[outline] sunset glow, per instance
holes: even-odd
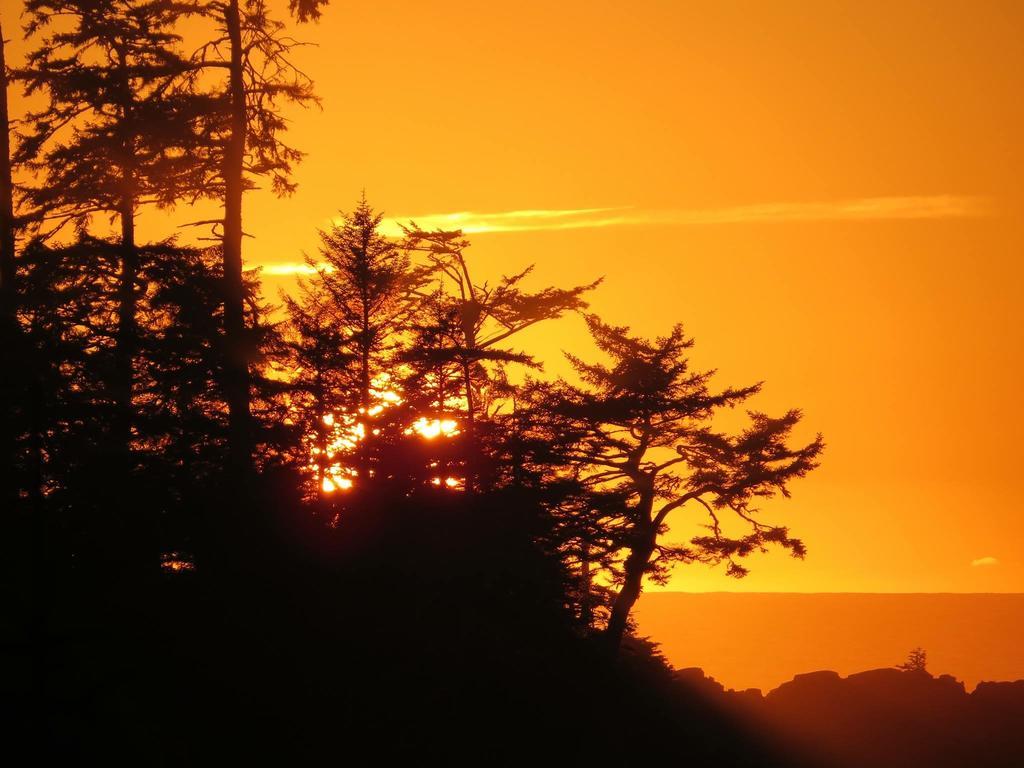
[[[434,419],[420,418],[408,429],[406,430],[406,434],[410,434],[415,433],[429,440],[439,437],[451,437],[459,434],[459,427],[458,422],[452,419]]]
[[[482,765],[655,767],[669,760],[697,768],[1022,768],[1024,760],[1024,516],[1019,488],[1024,422],[1024,0],[633,0],[492,0],[0,0],[0,492],[10,584],[3,584],[11,752],[41,765],[277,764]]]
[[[787,513],[809,545],[808,559],[762,558],[748,579],[738,583],[709,568],[672,577],[668,589],[775,591],[1024,591],[1024,530],[1011,487],[1024,416],[1017,404],[1024,343],[1024,220],[1021,216],[1024,114],[1021,94],[1023,6],[1010,2],[969,9],[963,4],[832,4],[809,9],[803,2],[748,4],[642,2],[636,5],[384,3],[327,12],[319,22],[290,31],[311,45],[293,51],[297,67],[314,74],[323,109],[285,108],[295,145],[307,154],[295,170],[296,194],[279,200],[265,184],[245,196],[246,266],[260,266],[270,301],[316,271],[303,257],[318,259],[316,230],[330,225],[363,190],[384,212],[383,227],[397,236],[399,223],[463,228],[481,276],[493,280],[535,263],[544,280],[560,286],[604,276],[591,307],[611,321],[654,335],[681,320],[696,339],[695,362],[718,370],[722,382],[767,382],[759,406],[774,411],[797,404],[828,439],[828,462],[796,491]],[[553,377],[567,372],[563,351],[587,355],[591,346],[580,318],[568,314],[556,323],[527,330],[522,342]],[[216,205],[204,201],[173,211],[143,210],[139,235],[158,242],[174,231],[187,241],[203,233],[180,225],[219,215]],[[9,62],[22,62],[27,50],[14,10],[4,16]],[[459,429],[437,418],[414,428],[428,440]],[[669,523],[683,541],[699,526],[697,515],[679,515]],[[360,116],[353,115],[352,82],[370,82]],[[459,40],[421,57],[423,40]],[[380,57],[380,31],[387,30],[393,55]],[[12,115],[29,103],[12,88]],[[905,539],[918,541],[913,557],[905,556]]]
[[[338,474],[322,480],[322,490],[326,493],[331,493],[337,490],[350,490],[353,486],[353,480],[340,474],[341,470],[339,468]]]

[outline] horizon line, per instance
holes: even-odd
[[[801,591],[782,590],[778,591],[745,591],[713,590],[703,591],[664,589],[644,591],[644,596],[660,594],[711,595],[802,595],[806,596],[823,595],[862,595],[885,596],[985,596],[989,595],[1006,596],[1024,596],[1024,591],[937,591],[933,592],[923,591]]]

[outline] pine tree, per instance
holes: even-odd
[[[230,456],[230,429],[222,385],[225,362],[223,351],[222,257],[218,248],[181,248],[169,243],[145,250],[144,275],[151,288],[143,305],[140,355],[139,412],[139,446],[144,455],[147,484],[164,490],[148,504],[158,507],[168,534],[176,538],[173,549],[186,548],[204,526],[229,526],[231,522],[211,509],[211,520],[202,521],[197,510],[224,498],[223,469]],[[294,425],[285,417],[285,385],[273,368],[285,358],[277,325],[269,320],[273,310],[261,298],[258,270],[244,273],[246,323],[254,345],[252,390],[255,459],[262,470],[284,463],[289,444],[296,438]]]
[[[290,384],[290,419],[300,426],[304,436],[298,460],[302,467],[311,456],[313,473],[313,495],[322,502],[340,481],[342,472],[340,457],[336,460],[336,455],[344,438],[342,415],[351,399],[348,391],[349,373],[355,358],[346,350],[344,333],[338,328],[331,297],[321,283],[315,281],[299,281],[298,298],[284,297],[289,319],[285,338]]]
[[[733,435],[715,429],[715,415],[743,403],[759,391],[759,385],[715,391],[711,386],[711,372],[692,372],[687,356],[692,342],[677,325],[667,336],[651,340],[633,336],[627,328],[611,326],[590,315],[587,322],[597,347],[608,359],[608,363],[588,363],[573,355],[567,356],[583,384],[560,381],[538,390],[542,403],[536,417],[568,466],[574,467],[595,496],[584,507],[599,552],[617,552],[620,557],[611,573],[619,588],[611,604],[605,635],[610,649],[617,652],[645,577],[664,582],[675,562],[727,563],[727,573],[738,578],[747,572],[739,559],[774,544],[786,548],[796,557],[804,556],[805,546],[784,527],[764,523],[756,517],[755,500],[779,494],[788,497],[788,483],[814,469],[824,445],[820,436],[803,446],[792,448],[787,445],[801,414],[794,410],[776,418],[750,411],[750,426]],[[707,514],[709,535],[695,537],[685,546],[661,542],[670,513],[685,506],[693,506]],[[729,535],[721,517],[728,510],[746,532]]]
[[[15,228],[10,137],[11,129],[8,108],[8,76],[2,27],[0,25],[0,350],[13,361],[21,352],[15,312],[16,305],[15,272]],[[6,365],[0,376],[0,468],[0,498],[7,507],[13,509],[18,501],[16,469],[18,462],[18,388],[15,384],[15,365]]]
[[[601,280],[567,289],[549,287],[531,293],[521,286],[533,270],[533,265],[514,275],[504,277],[495,285],[474,280],[464,251],[470,244],[460,231],[421,231],[413,223],[406,231],[408,249],[422,252],[438,279],[438,287],[430,297],[427,310],[428,322],[419,322],[418,337],[406,358],[415,371],[414,385],[428,392],[433,389],[434,406],[440,418],[453,412],[464,433],[465,488],[474,492],[481,471],[480,458],[486,451],[478,420],[491,418],[510,393],[507,371],[510,365],[540,368],[532,356],[506,346],[515,335],[538,323],[559,318],[565,313],[586,308],[585,294],[596,287]]]
[[[136,241],[136,218],[142,205],[170,206],[202,182],[190,158],[196,142],[194,107],[174,86],[191,66],[179,51],[181,39],[174,29],[186,12],[185,5],[167,0],[116,0],[101,3],[91,0],[27,0],[27,34],[38,44],[16,74],[30,95],[39,91],[47,99],[44,108],[27,116],[15,159],[37,175],[39,183],[26,189],[26,201],[37,223],[50,234],[69,222],[82,229],[98,215],[116,219],[121,252],[116,283],[118,325],[113,366],[106,381],[116,406],[110,445],[127,471],[132,437],[134,389],[138,348],[139,245]]]
[[[199,4],[200,12],[216,25],[216,36],[202,45],[193,60],[193,74],[188,90],[195,94],[211,72],[223,71],[225,78],[210,95],[217,108],[210,110],[204,131],[206,148],[195,157],[207,174],[207,192],[220,197],[223,207],[223,219],[196,223],[213,225],[221,245],[224,278],[223,293],[226,365],[224,387],[230,418],[231,471],[237,488],[244,489],[253,466],[253,442],[251,404],[251,370],[253,347],[245,322],[245,296],[242,248],[244,234],[242,211],[244,194],[256,178],[269,178],[274,192],[287,195],[295,189],[289,173],[303,154],[282,141],[286,123],[279,110],[284,102],[307,104],[315,102],[311,80],[293,66],[289,54],[297,43],[286,34],[284,24],[273,18],[264,0],[208,0]],[[325,0],[293,0],[289,7],[300,21],[316,19]]]
[[[18,258],[18,317],[24,352],[25,395],[27,402],[23,423],[24,484],[29,491],[36,516],[47,524],[51,550],[67,555],[75,551],[80,556],[108,537],[111,549],[126,542],[118,528],[127,522],[121,514],[120,496],[131,492],[124,484],[121,466],[112,467],[106,447],[110,444],[116,406],[107,383],[115,363],[114,354],[117,332],[116,289],[121,251],[119,243],[82,235],[73,244],[50,247],[37,238],[28,243]]]
[[[10,139],[11,129],[8,107],[8,92],[9,82],[2,27],[0,25],[0,324],[8,333],[14,323],[15,233],[11,147]]]
[[[316,277],[300,282],[299,300],[286,300],[291,315],[298,374],[294,385],[302,390],[313,411],[308,421],[314,425],[319,486],[324,486],[328,447],[331,442],[350,442],[344,461],[346,471],[365,489],[377,472],[382,431],[393,435],[395,424],[388,423],[397,399],[399,353],[404,349],[410,324],[423,303],[421,292],[429,271],[414,267],[408,255],[396,242],[380,233],[381,214],[374,211],[364,197],[350,214],[342,214],[341,222],[320,233],[321,245],[318,258],[306,258]]]
[[[52,549],[89,567],[123,564],[135,570],[155,567],[169,540],[179,546],[211,523],[196,516],[206,500],[222,496],[220,478],[228,453],[228,428],[223,394],[222,311],[217,309],[221,286],[219,250],[180,247],[171,241],[138,247],[140,292],[137,298],[138,345],[135,366],[133,459],[138,480],[127,486],[102,449],[110,443],[117,404],[104,384],[115,365],[118,333],[117,292],[121,246],[118,240],[97,238],[82,232],[73,242],[52,247],[35,238],[19,257],[19,321],[31,361],[24,443],[29,460],[25,469],[51,527],[59,542]],[[245,281],[247,317],[260,358],[253,381],[258,456],[265,467],[278,461],[292,435],[282,413],[282,384],[266,374],[267,360],[281,356],[275,328],[266,319],[270,311],[261,303],[255,273],[248,273]]]
[[[927,652],[918,646],[910,651],[905,662],[896,667],[902,671],[922,674],[927,674]]]

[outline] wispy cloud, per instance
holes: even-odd
[[[638,211],[627,207],[608,207],[602,208],[568,209],[530,209],[487,213],[467,211],[394,217],[383,223],[382,227],[388,235],[402,235],[401,225],[413,222],[422,230],[461,230],[468,234],[590,228],[632,223]]]
[[[316,273],[319,268],[331,271],[329,267],[325,264],[314,267],[306,263],[286,262],[280,262],[262,265],[261,268],[263,275],[275,276],[296,275],[311,275]]]
[[[983,198],[953,195],[874,197],[818,202],[785,202],[714,208],[684,209],[644,209],[633,207],[612,207],[569,209],[532,209],[492,212],[467,211],[398,216],[382,221],[381,230],[389,236],[402,236],[402,226],[414,222],[423,230],[461,230],[467,234],[505,233],[602,228],[620,226],[685,226],[830,221],[932,220],[978,217],[990,214],[990,204]],[[264,275],[311,275],[315,270],[303,263],[272,263],[263,266]]]
[[[633,207],[615,207],[576,209],[535,209],[485,213],[467,211],[396,217],[386,223],[388,234],[401,234],[399,223],[414,221],[421,229],[460,229],[468,234],[592,228],[627,225],[704,225],[811,221],[944,219],[983,216],[989,212],[987,202],[981,198],[952,195],[928,195],[861,198],[834,201],[769,203],[719,208],[684,209],[641,209]]]
[[[976,567],[994,566],[999,564],[999,560],[997,558],[990,556],[987,556],[978,558],[971,561],[971,566]]]
[[[308,275],[313,274],[316,270],[303,263],[285,262],[275,263],[262,265],[261,269],[264,276]]]

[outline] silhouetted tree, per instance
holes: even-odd
[[[300,22],[314,21],[320,18],[321,12],[320,8],[329,4],[329,0],[289,0],[289,9]]]
[[[530,268],[492,284],[474,281],[462,233],[408,230],[402,243],[387,238],[366,199],[322,235],[313,275],[287,303],[289,326],[283,335],[242,257],[243,195],[262,178],[286,195],[300,153],[283,142],[283,103],[313,101],[311,83],[290,61],[294,43],[263,0],[26,0],[28,31],[38,44],[18,76],[47,103],[29,117],[15,159],[38,176],[15,198],[7,133],[0,152],[0,326],[28,370],[1,394],[23,404],[4,426],[14,457],[3,470],[20,472],[46,535],[48,571],[63,578],[30,595],[37,625],[24,645],[46,674],[17,676],[16,699],[35,698],[21,723],[41,718],[57,746],[82,761],[102,752],[190,759],[205,736],[229,757],[309,756],[327,742],[370,744],[405,758],[450,753],[453,722],[469,737],[467,754],[532,733],[524,753],[575,732],[574,758],[630,754],[677,725],[713,729],[707,752],[730,765],[729,730],[684,701],[652,644],[640,642],[616,670],[579,637],[603,622],[610,647],[618,649],[645,576],[664,578],[672,561],[728,562],[731,575],[745,573],[739,559],[774,542],[802,556],[800,540],[755,518],[755,499],[787,492],[787,482],[815,467],[822,440],[789,449],[797,411],[775,420],[757,412],[737,435],[716,431],[714,414],[748,399],[758,387],[713,392],[707,374],[689,372],[682,330],[650,342],[589,317],[591,331],[610,365],[570,358],[583,384],[513,381],[513,366],[541,367],[512,337],[540,322],[585,309],[590,284],[528,291]],[[319,489],[344,466],[373,491],[340,526],[315,529],[311,547],[296,534],[297,466],[314,464]],[[136,242],[135,220],[141,205],[172,205],[204,196],[222,201],[210,248]],[[198,569],[181,581],[108,577],[111,561],[155,566],[161,553],[178,548],[200,552]],[[691,502],[709,515],[709,533],[679,548],[659,542],[669,512]],[[193,15],[212,21],[216,32],[190,59],[181,55],[177,24]],[[15,256],[15,202],[25,202],[37,227]],[[601,733],[601,707],[612,699],[626,712],[614,733]],[[326,0],[288,0],[294,18],[315,21]],[[219,513],[228,504],[266,514],[244,528]],[[718,512],[735,512],[745,534],[727,534]],[[277,510],[289,524],[285,544],[271,517]],[[924,651],[904,666],[924,670]],[[7,87],[0,33],[0,85]],[[4,89],[0,129],[9,126]],[[111,445],[122,462],[110,471]],[[105,216],[116,231],[96,231]]]
[[[42,184],[26,188],[26,198],[36,220],[84,226],[94,214],[108,214],[119,222],[121,252],[116,290],[118,323],[113,365],[106,380],[117,407],[113,413],[112,448],[123,455],[130,450],[133,416],[133,389],[138,342],[137,299],[139,292],[139,259],[135,228],[138,209],[145,204],[170,205],[201,182],[190,159],[194,143],[193,117],[173,84],[190,66],[177,50],[181,39],[174,28],[184,15],[186,5],[168,0],[26,0],[27,34],[38,42],[17,74],[29,95],[40,91],[46,98],[45,107],[27,116],[16,159],[39,176]],[[119,459],[127,469],[127,457]]]
[[[38,516],[45,502],[46,519],[54,550],[65,554],[77,548],[81,552],[83,535],[97,540],[108,534],[123,544],[123,537],[113,536],[112,523],[117,520],[116,490],[129,493],[119,466],[112,476],[105,448],[109,443],[114,404],[106,383],[114,364],[113,353],[116,336],[116,286],[121,252],[119,244],[83,235],[72,244],[50,248],[37,238],[27,244],[18,260],[18,314],[28,365],[25,394],[31,399],[24,425],[28,464],[25,478]]]
[[[647,340],[588,315],[588,325],[599,350],[609,358],[609,363],[587,363],[573,355],[568,356],[583,385],[561,381],[533,392],[546,402],[538,417],[568,463],[581,469],[581,480],[611,503],[596,502],[588,509],[598,527],[600,547],[624,552],[624,562],[613,572],[619,588],[611,607],[606,630],[609,647],[617,651],[645,577],[664,581],[673,562],[728,562],[728,574],[741,577],[747,571],[737,560],[774,543],[789,549],[794,556],[803,557],[805,547],[784,528],[759,522],[753,502],[779,493],[788,497],[788,482],[814,469],[823,446],[820,436],[804,446],[792,449],[786,444],[801,415],[793,410],[778,418],[751,411],[749,427],[734,435],[713,429],[712,422],[717,412],[740,404],[758,391],[759,385],[716,391],[710,387],[711,372],[692,372],[686,355],[692,344],[677,325],[667,337]],[[686,547],[661,543],[669,514],[689,503],[707,513],[709,535],[693,538]],[[729,509],[747,529],[744,535],[730,536],[723,527],[719,513]]]
[[[300,283],[300,301],[287,301],[303,346],[316,357],[306,356],[307,367],[299,380],[307,392],[317,390],[319,432],[336,424],[349,433],[353,445],[344,461],[364,486],[374,474],[374,448],[387,407],[398,398],[392,388],[397,386],[397,353],[404,347],[409,324],[422,303],[421,290],[429,270],[414,267],[407,253],[378,230],[383,216],[373,210],[364,197],[351,214],[343,214],[343,221],[320,233],[321,246],[318,259],[307,257],[307,264],[317,273],[314,279]],[[326,354],[335,356],[334,371],[327,377],[323,371]],[[317,456],[325,458],[320,445]],[[326,417],[332,424],[323,423]]]
[[[504,276],[495,286],[474,281],[464,252],[470,243],[460,231],[421,231],[413,223],[406,231],[408,248],[423,253],[439,278],[439,286],[429,299],[427,311],[418,325],[418,336],[406,358],[414,367],[416,386],[434,390],[433,397],[439,417],[454,408],[466,434],[466,489],[475,490],[478,468],[473,465],[481,451],[477,421],[481,416],[489,417],[509,393],[506,370],[511,363],[536,369],[540,367],[531,355],[505,346],[513,336],[538,323],[560,317],[566,312],[583,310],[587,305],[583,295],[598,285],[601,280],[567,289],[550,287],[532,293],[521,286],[533,270],[532,266],[512,276]]]
[[[121,243],[81,233],[72,243],[49,247],[36,238],[19,259],[19,320],[34,361],[31,396],[39,401],[38,418],[29,425],[29,442],[38,447],[38,482],[50,521],[60,530],[58,552],[74,553],[80,563],[153,568],[166,539],[194,538],[199,524],[196,499],[216,493],[228,451],[227,413],[221,386],[223,370],[220,254],[217,249],[182,248],[171,242],[139,246],[138,343],[135,367],[133,481],[127,484],[101,451],[109,441],[117,404],[104,384],[114,366],[118,324],[116,284],[120,274]],[[280,357],[276,332],[259,297],[256,274],[246,274],[246,315],[259,354],[253,384],[260,465],[273,464],[293,436],[283,414],[282,383],[271,377],[265,359]]]
[[[495,420],[501,439],[490,444],[499,450],[497,464],[503,484],[547,511],[542,525],[535,530],[537,544],[561,562],[567,573],[572,575],[565,585],[566,602],[573,610],[578,630],[583,634],[590,634],[606,611],[615,593],[598,577],[612,570],[619,548],[601,525],[604,519],[604,509],[626,503],[625,494],[619,489],[599,489],[592,487],[580,466],[567,463],[559,448],[563,437],[546,430],[546,400],[537,397],[537,390],[546,387],[543,383],[529,381],[517,388],[512,414],[500,414]]]
[[[201,47],[194,60],[195,74],[189,87],[197,91],[210,71],[224,70],[226,77],[215,94],[220,107],[211,112],[206,130],[208,142],[203,162],[208,174],[208,192],[222,198],[223,219],[200,224],[214,224],[221,245],[224,278],[223,295],[227,362],[224,383],[231,425],[231,465],[238,488],[246,487],[245,477],[252,469],[252,441],[250,371],[252,344],[245,325],[242,247],[243,231],[242,208],[244,192],[253,186],[253,178],[268,177],[276,194],[288,194],[295,188],[288,175],[302,154],[281,140],[286,125],[279,108],[285,101],[306,104],[315,101],[311,80],[293,66],[289,55],[297,43],[285,33],[283,24],[272,17],[264,0],[209,0],[200,4],[201,12],[216,25],[215,37]],[[299,20],[316,19],[323,0],[296,0],[289,5]]]
[[[140,411],[140,449],[145,451],[147,483],[164,489],[150,504],[159,508],[164,527],[175,537],[174,547],[188,546],[203,525],[213,524],[196,518],[203,498],[219,492],[224,466],[229,456],[229,422],[222,385],[225,361],[223,349],[222,258],[218,248],[183,248],[165,244],[174,253],[153,253],[144,265],[144,274],[152,288],[146,299],[142,316],[139,399]],[[260,469],[278,464],[296,438],[295,426],[286,415],[285,384],[273,366],[283,359],[283,349],[276,325],[269,320],[272,310],[261,299],[258,271],[244,272],[246,322],[254,347],[252,377],[255,458]]]
[[[0,499],[13,510],[17,497],[17,484],[15,468],[17,461],[17,447],[15,366],[13,362],[19,354],[17,326],[15,315],[15,228],[10,136],[11,129],[8,108],[8,80],[2,25],[0,25],[0,348],[12,363],[5,366],[0,376],[0,467]]]
[[[908,672],[921,673],[927,673],[927,652],[923,649],[918,647],[911,650],[908,655],[906,661],[901,664],[897,665],[898,669]]]
[[[590,487],[586,478],[576,474],[577,490],[557,500],[553,509],[552,550],[558,553],[568,569],[576,576],[568,596],[570,604],[574,606],[581,630],[587,634],[606,624],[610,609],[616,598],[614,585],[606,582],[602,576],[616,571],[616,559],[621,551],[618,533],[614,528],[606,528],[608,510],[628,505],[627,493],[618,488],[602,490]]]
[[[311,456],[314,473],[314,495],[321,500],[335,487],[332,477],[341,471],[340,462],[335,461],[335,445],[341,436],[342,423],[341,416],[347,397],[348,372],[354,361],[353,356],[346,350],[344,333],[337,326],[331,297],[320,281],[299,281],[298,298],[285,297],[289,320],[285,341],[289,370],[291,417],[304,433],[298,462],[302,467]]]
[[[2,27],[0,25],[0,323],[6,329],[13,326],[15,265],[15,231],[11,147],[10,139],[11,129],[8,107],[8,91],[9,81]]]

